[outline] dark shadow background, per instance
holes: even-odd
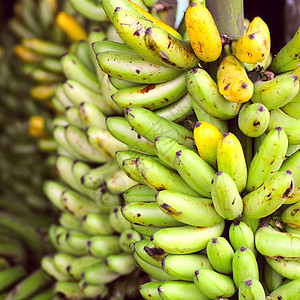
[[[284,13],[285,4],[286,0],[244,0],[244,16],[250,20],[251,20],[256,16],[260,16],[268,25],[270,30],[271,36],[271,53],[276,54],[285,44],[285,40],[284,35],[286,35],[285,30],[286,27],[284,23],[285,18]],[[1,29],[4,27],[5,23],[13,14],[12,8],[16,0],[0,0],[0,21]],[[300,24],[300,0],[293,0],[296,7],[298,4],[298,15],[293,16],[292,11],[297,12],[296,8],[287,12],[286,20],[293,26],[289,30],[294,32],[289,34],[292,36],[296,33],[296,31]],[[163,0],[166,2],[175,2],[172,0]]]

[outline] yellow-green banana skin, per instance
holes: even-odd
[[[293,118],[289,116],[280,109],[273,109],[275,110],[270,110],[270,121],[268,127],[269,131],[277,127],[281,126],[284,130],[285,131],[288,138],[288,141],[289,145],[295,145],[300,144],[300,120],[298,119]]]
[[[169,215],[175,219],[183,223],[194,226],[199,226],[206,227],[213,226],[223,221],[223,219],[216,211],[214,207],[211,199],[207,198],[194,197],[178,192],[171,191],[167,190],[164,190],[157,193],[155,197],[156,198],[156,202],[160,208],[164,213]]]
[[[287,299],[295,299],[295,300],[299,298],[300,290],[300,278],[299,278],[282,285],[272,292],[267,298],[268,300]]]
[[[299,53],[300,51],[300,26],[292,39],[282,48],[272,60],[269,70],[275,73],[276,74],[286,72],[295,69],[300,61]]]
[[[139,292],[145,300],[161,300],[161,297],[160,297],[157,289],[160,284],[164,282],[162,281],[157,281],[151,282],[147,282],[139,286]]]
[[[287,73],[281,75],[275,76],[275,78],[268,81],[259,81],[254,84],[254,91],[250,101],[263,104],[269,109],[276,109],[281,107],[290,102],[296,95],[299,91],[299,82],[298,77],[299,76]]]
[[[241,282],[238,289],[238,295],[240,300],[244,299],[245,300],[251,300],[249,299],[258,300],[265,300],[266,298],[265,292],[263,286],[259,280],[255,278],[247,280]]]
[[[284,224],[290,227],[298,229],[299,227],[300,229],[300,201],[298,201],[298,202],[294,204],[289,206],[282,211],[281,215],[281,219]]]
[[[259,228],[256,232],[255,237],[255,244],[258,251],[263,255],[273,257],[299,258],[300,248],[300,236],[297,234],[282,232],[273,229],[270,225]]]
[[[258,188],[269,179],[272,175],[278,171],[282,164],[287,150],[288,144],[288,139],[287,135],[285,131],[282,127],[276,127],[268,132],[266,136],[263,140],[258,150],[254,156],[250,164],[248,174],[246,189],[247,192],[252,191]]]
[[[231,176],[226,173],[227,172],[218,171],[214,176],[212,180],[211,191],[212,201],[216,211],[219,215],[228,220],[232,220],[236,218],[242,214],[243,210],[243,202],[236,185],[234,181]]]
[[[248,217],[256,219],[260,218],[265,217],[273,213],[280,207],[284,204],[288,197],[292,195],[294,191],[294,183],[291,174],[289,170],[285,171],[281,171],[275,174],[268,180],[259,188],[249,193],[243,198],[244,206],[243,214]]]
[[[288,259],[275,257],[271,257],[265,256],[266,261],[276,272],[282,276],[291,280],[297,279],[300,278],[300,259],[292,259],[294,258]]]
[[[233,282],[232,278],[227,275],[221,274],[213,270],[205,269],[200,269],[195,271],[194,282],[197,288],[205,295],[210,299],[231,298],[235,293],[235,286]]]
[[[214,226],[208,227],[197,227],[188,225],[179,227],[167,228],[162,229],[153,234],[150,239],[157,248],[163,249],[166,253],[171,254],[186,254],[196,252],[205,249],[210,238],[222,235],[224,229],[225,223],[223,220],[222,222]]]

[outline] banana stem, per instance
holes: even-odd
[[[220,34],[225,34],[232,38],[236,38],[243,35],[244,9],[243,0],[206,0],[206,6],[212,15]]]

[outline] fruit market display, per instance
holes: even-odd
[[[300,96],[299,86],[300,66],[300,27],[291,40],[277,53],[271,53],[271,38],[274,34],[259,15],[238,25],[241,35],[233,37],[221,33],[205,1],[191,0],[178,28],[169,19],[168,10],[173,6],[157,0],[64,0],[19,0],[8,28],[15,36],[9,47],[14,49],[14,59],[6,59],[2,69],[7,82],[2,84],[6,98],[1,96],[1,122],[6,134],[2,137],[4,149],[8,149],[1,174],[4,194],[0,201],[0,228],[3,233],[3,245],[15,253],[0,248],[0,276],[4,279],[0,299],[111,299],[193,300],[212,299],[287,299],[300,299]],[[11,54],[3,50],[2,58]],[[5,127],[9,119],[13,126]],[[18,290],[26,292],[18,297]]]

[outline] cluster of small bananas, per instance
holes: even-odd
[[[178,31],[161,21],[155,1],[102,0],[98,2],[87,0],[70,0],[59,14],[41,27],[52,29],[53,41],[37,39],[38,32],[33,20],[38,20],[30,3],[25,13],[16,8],[17,15],[27,24],[23,27],[14,19],[11,26],[24,40],[14,51],[23,61],[32,64],[24,70],[39,84],[31,92],[32,97],[47,104],[55,114],[51,124],[33,126],[36,131],[50,134],[51,149],[57,149],[57,156],[53,162],[56,172],[55,178],[45,182],[43,188],[49,200],[61,213],[58,223],[50,226],[49,237],[57,252],[43,257],[40,265],[56,282],[53,292],[68,299],[91,299],[96,298],[121,299],[138,297],[136,288],[144,299],[217,299],[237,296],[241,299],[298,299],[300,286],[299,199],[300,176],[299,131],[299,49],[300,28],[292,40],[273,58],[270,53],[270,35],[267,24],[257,16],[248,25],[243,36],[233,39],[220,35],[210,13],[202,1],[192,0]],[[40,1],[54,7],[56,1]],[[138,277],[150,282],[142,284]]]

